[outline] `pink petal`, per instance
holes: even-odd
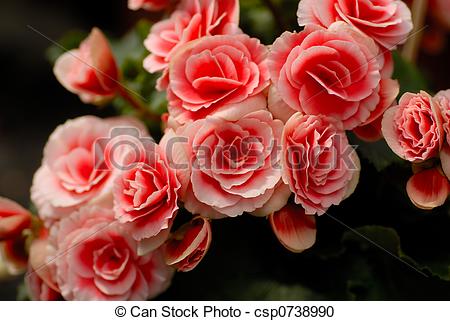
[[[158,234],[153,237],[147,238],[142,240],[138,242],[138,245],[137,252],[139,256],[144,256],[160,247],[167,239],[169,237],[172,224],[172,222],[171,222],[169,227],[160,231]]]
[[[29,261],[30,265],[32,268],[32,273],[36,273],[43,282],[49,287],[55,291],[59,292],[59,288],[57,285],[55,278],[56,271],[55,270],[55,263],[51,261],[53,255],[54,257],[56,250],[50,243],[47,239],[40,238],[33,241],[30,248]]]
[[[269,90],[268,97],[268,109],[273,115],[274,119],[280,119],[285,124],[291,116],[297,111],[293,109],[285,103],[277,91],[274,85],[272,85]]]
[[[416,207],[423,209],[430,210],[444,204],[450,192],[450,185],[446,177],[440,172],[438,168],[431,168],[433,169],[428,169],[413,175],[409,180],[406,187],[407,192],[409,197]]]
[[[400,90],[399,84],[397,80],[387,79],[382,79],[380,83],[380,91],[379,89],[380,100],[378,104],[375,109],[371,113],[369,119],[365,121],[366,122],[362,125],[366,125],[374,121],[382,116],[386,109],[393,105],[399,93],[399,88]],[[381,131],[381,126],[380,129]]]
[[[97,76],[99,81],[102,88],[110,93],[112,93],[118,85],[118,70],[115,59],[107,39],[100,29],[94,27],[91,32],[91,33],[86,41],[88,42],[91,47],[91,51],[92,59]]]
[[[445,175],[446,175],[449,180],[450,180],[450,146],[446,144],[445,143],[440,153],[441,166]]]
[[[402,147],[401,148],[400,142],[394,120],[399,107],[395,106],[390,108],[384,113],[382,121],[382,132],[385,139],[391,150],[401,158],[405,158],[405,154]]]
[[[264,217],[269,215],[275,212],[280,210],[287,204],[288,200],[292,193],[288,185],[284,184],[281,179],[278,185],[274,189],[273,195],[271,197],[264,205],[264,206],[255,210],[251,214],[258,217]]]
[[[381,122],[383,117],[379,117],[379,118],[368,124],[357,127],[353,130],[353,133],[361,139],[367,142],[375,142],[383,138],[383,134],[381,128]]]
[[[355,150],[354,150],[351,155],[351,159],[355,167],[350,169],[354,172],[353,173],[352,177],[347,186],[347,190],[345,196],[344,195],[344,200],[351,196],[353,194],[357,187],[359,182],[361,167],[360,159],[359,159],[358,155]]]
[[[269,216],[269,220],[273,231],[283,246],[295,253],[300,253],[313,246],[316,240],[316,229],[315,216],[310,215],[306,215],[304,209],[300,206],[292,204],[288,204],[281,210]]]

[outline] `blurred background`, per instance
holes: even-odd
[[[405,184],[409,174],[409,167],[388,167],[380,175],[373,165],[364,159],[361,181],[356,193],[340,207],[331,209],[331,213],[351,227],[364,227],[366,234],[397,255],[401,239],[402,254],[409,263],[409,256],[428,273],[426,277],[357,236],[328,217],[318,218],[318,241],[312,250],[302,254],[291,254],[279,245],[266,220],[247,217],[213,223],[214,238],[211,250],[197,269],[191,273],[177,274],[172,287],[160,299],[400,299],[450,299],[449,273],[450,253],[450,218],[447,207],[428,213],[414,209],[409,203],[403,189],[398,187],[394,181]],[[149,13],[128,11],[126,0],[119,0],[108,3],[97,1],[16,0],[1,2],[0,7],[0,57],[3,79],[0,91],[0,195],[13,199],[25,206],[29,206],[29,190],[34,172],[40,165],[43,147],[54,128],[68,119],[87,114],[106,116],[114,114],[114,110],[106,108],[102,110],[92,106],[83,105],[76,96],[66,91],[56,80],[45,54],[51,42],[28,27],[32,27],[51,39],[58,40],[69,30],[79,30],[87,33],[94,26],[98,26],[110,36],[119,37],[127,32],[141,18],[155,19]],[[450,88],[450,46],[441,44],[438,50],[421,51],[418,65],[432,92]],[[258,0],[242,0],[242,27],[246,33],[259,37],[268,45],[280,33],[269,11]],[[297,29],[295,12],[298,1],[284,0],[277,3],[282,9],[284,26],[292,30]],[[23,277],[0,281],[0,300],[14,300]],[[373,228],[366,226],[375,224],[381,227]]]

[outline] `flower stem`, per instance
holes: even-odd
[[[156,122],[160,122],[162,118],[158,115],[151,113],[143,101],[138,98],[136,94],[134,94],[124,86],[121,84],[118,88],[118,93],[122,98],[128,102],[139,115],[145,119],[150,120]]]
[[[428,0],[414,0],[412,6],[412,16],[414,28],[412,32],[411,36],[404,46],[402,53],[404,59],[412,63],[415,63],[417,59],[420,46],[423,35],[423,31],[426,17],[428,4]]]

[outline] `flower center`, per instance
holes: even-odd
[[[118,249],[112,244],[107,244],[102,248],[94,252],[94,259],[93,263],[94,265],[94,270],[97,275],[106,280],[115,280],[120,277],[130,259],[130,254],[128,249]]]

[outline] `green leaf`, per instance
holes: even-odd
[[[151,24],[145,20],[140,20],[132,30],[120,39],[112,41],[112,47],[114,54],[122,72],[122,82],[128,89],[136,94],[140,100],[144,101],[148,108],[152,113],[160,115],[167,111],[167,105],[166,94],[156,91],[156,81],[160,75],[159,73],[153,74],[148,73],[143,67],[143,61],[149,53],[144,46],[143,43],[150,30]],[[120,96],[113,101],[113,104],[120,113],[125,114],[134,114],[133,109]],[[155,126],[154,130],[159,130]]]
[[[26,285],[24,281],[18,285],[17,290],[16,300],[19,301],[25,301],[30,300],[30,296]]]
[[[256,279],[254,280],[242,280],[239,283],[241,288],[235,295],[236,300],[280,300],[284,301],[295,300],[320,300],[324,298],[310,289],[299,284],[282,284],[278,282],[270,280],[260,280]],[[236,291],[236,286],[232,287],[232,289]]]
[[[356,233],[352,231],[348,231],[344,233],[342,240],[343,243],[356,243],[359,248],[363,251],[367,251],[373,248],[373,243],[375,243],[380,247],[387,251],[396,256],[401,256],[400,239],[396,231],[392,228],[385,227],[379,226],[364,226],[355,229]],[[371,241],[367,241],[368,238]]]
[[[400,238],[396,231],[392,228],[380,226],[364,226],[351,231],[345,232],[342,239],[352,257],[349,264],[349,271],[348,290],[351,297],[359,300],[384,299],[404,297],[405,293],[412,297],[421,297],[429,291],[441,290],[445,294],[431,293],[437,297],[449,295],[450,284],[448,278],[437,278],[430,268],[422,265],[404,253],[401,246]]]
[[[426,274],[430,272],[428,268],[421,265],[403,252],[399,236],[395,229],[387,227],[373,225],[371,226],[365,226],[355,229],[356,233],[353,231],[349,231],[345,232],[342,239],[343,243],[357,243],[360,249],[364,252],[369,251],[377,247],[381,251],[386,253],[386,255],[390,255],[396,257],[407,265],[414,269],[414,268]]]
[[[140,20],[135,26],[132,30],[119,39],[111,40],[111,46],[115,57],[118,64],[121,68],[131,63],[138,63],[141,67],[143,58],[146,56],[147,52],[143,44],[143,43],[149,32],[151,27],[151,23],[145,20]]]
[[[245,1],[241,1],[240,5],[241,9],[240,26],[243,31],[253,37],[260,39],[262,43],[267,45],[272,44],[277,37],[284,31],[291,31],[301,29],[298,25],[296,12],[298,7],[298,0],[270,0],[275,8],[275,12],[273,12],[269,9],[264,0],[247,0]],[[283,26],[278,25],[274,18],[275,13]]]
[[[347,281],[347,289],[349,298],[353,300],[376,300],[382,298],[385,291],[383,282],[380,282],[377,278],[377,273],[374,271],[372,266],[368,263],[367,259],[359,256],[353,259],[348,271],[349,278]]]
[[[393,78],[399,80],[400,86],[400,96],[406,92],[418,93],[421,89],[427,91],[428,87],[427,82],[424,76],[416,66],[408,62],[400,55],[398,51],[393,52],[394,63],[395,65]]]
[[[450,255],[446,253],[445,258],[441,257],[434,260],[428,262],[426,268],[434,275],[444,280],[449,281],[450,281]]]
[[[394,153],[393,153],[387,144],[384,139],[376,142],[371,143],[363,141],[356,137],[353,133],[348,133],[349,140],[352,145],[357,146],[357,150],[358,154],[368,160],[379,172],[394,164],[403,165],[407,163]]]
[[[448,232],[450,228],[450,208],[447,206],[438,208],[431,212],[426,212],[420,211],[421,219],[417,225],[411,227],[411,234],[419,236],[415,238],[413,236],[409,241],[408,253],[421,265],[429,269],[432,274],[446,281],[450,281],[450,253],[449,249],[450,239],[450,233]]]
[[[274,40],[273,34],[274,35],[278,34],[274,19],[271,12],[266,7],[261,5],[258,1],[249,1],[246,3],[242,2],[242,10],[240,27],[251,35],[251,36],[256,37],[266,44],[272,43]]]

